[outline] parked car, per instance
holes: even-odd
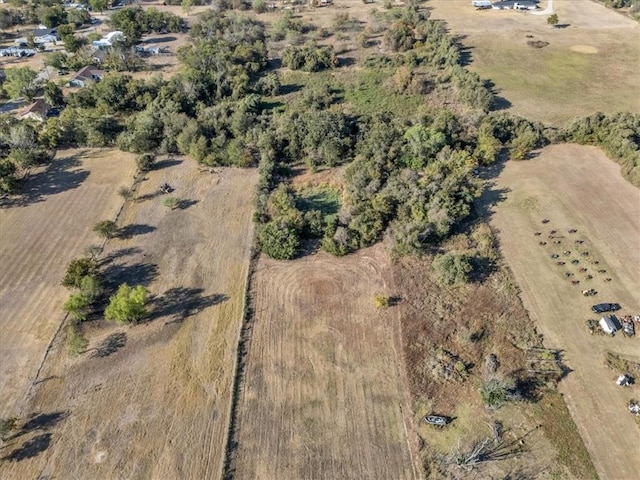
[[[616,311],[621,309],[620,305],[616,303],[602,303],[594,305],[591,308],[594,313],[604,313],[612,311]]]

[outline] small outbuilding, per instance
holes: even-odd
[[[616,382],[618,386],[630,386],[634,383],[632,378],[625,374],[621,374],[618,378]]]
[[[616,318],[612,315],[605,315],[600,319],[599,324],[602,330],[607,334],[613,335],[617,331],[621,328]]]

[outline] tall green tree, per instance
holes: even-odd
[[[89,4],[94,11],[97,11],[101,13],[109,7],[110,1],[111,0],[89,0]]]
[[[64,105],[64,96],[61,88],[53,82],[49,81],[44,85],[44,98],[47,103],[51,106],[60,106]]]
[[[148,295],[148,291],[141,285],[130,287],[127,283],[121,284],[116,294],[110,297],[110,301],[108,306],[105,311],[105,319],[115,321],[120,324],[136,323],[144,319],[147,314],[146,303]]]
[[[36,85],[37,73],[28,67],[15,67],[13,68],[7,68],[5,72],[6,78],[4,84],[4,89],[12,99],[17,99],[21,97],[25,97],[30,100],[36,95]]]

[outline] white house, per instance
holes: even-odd
[[[99,48],[103,48],[112,46],[114,42],[120,40],[124,40],[125,37],[122,31],[114,31],[110,32],[101,39],[93,42],[92,43],[93,46]]]
[[[59,39],[60,38],[56,35],[58,34],[49,33],[51,34],[46,34],[41,36],[35,37],[34,38],[34,43],[37,44],[55,44]]]

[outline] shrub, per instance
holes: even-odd
[[[67,267],[67,269],[62,281],[62,286],[69,288],[75,288],[80,289],[84,278],[88,276],[96,276],[98,272],[97,262],[91,258],[81,258],[72,260]]]
[[[132,192],[131,188],[124,186],[123,186],[118,189],[118,194],[125,200],[130,200],[132,196]]]
[[[155,159],[154,155],[150,153],[144,153],[136,158],[136,165],[140,171],[145,172],[151,170],[153,166]]]
[[[163,204],[164,206],[169,208],[172,210],[176,208],[180,205],[180,201],[181,200],[176,197],[165,197],[163,200]]]
[[[337,66],[337,59],[332,46],[318,46],[315,41],[310,41],[301,46],[290,46],[285,49],[282,56],[282,61],[284,66],[293,70],[300,70],[308,72],[315,72],[330,68]]]
[[[389,297],[385,295],[380,293],[376,293],[373,298],[376,308],[380,309],[387,308],[389,305]]]
[[[261,13],[265,13],[267,10],[267,5],[265,0],[254,0],[252,4],[252,9],[253,7],[254,12],[259,14]]]
[[[483,383],[480,389],[480,394],[482,399],[486,406],[492,409],[497,409],[504,405],[508,400],[510,391],[509,386],[506,382],[496,377],[491,377]]]
[[[100,237],[109,239],[117,235],[117,226],[114,221],[108,220],[103,221],[99,222],[95,225],[93,230],[97,233]]]
[[[67,351],[70,357],[75,357],[85,352],[89,342],[82,334],[81,328],[78,324],[74,323],[67,324],[66,335],[66,341]]]
[[[438,255],[433,260],[432,266],[440,283],[446,285],[458,284],[467,282],[469,272],[473,269],[466,255],[458,255],[447,253],[446,254]]]
[[[147,315],[147,311],[145,306],[148,294],[148,291],[141,285],[131,287],[125,283],[118,288],[117,293],[110,297],[110,301],[108,306],[105,311],[105,318],[108,320],[113,320],[120,324],[133,323],[137,323]]]
[[[294,258],[299,250],[300,240],[296,229],[288,225],[273,221],[268,223],[259,231],[257,239],[260,250],[267,255],[272,258],[281,260]]]

